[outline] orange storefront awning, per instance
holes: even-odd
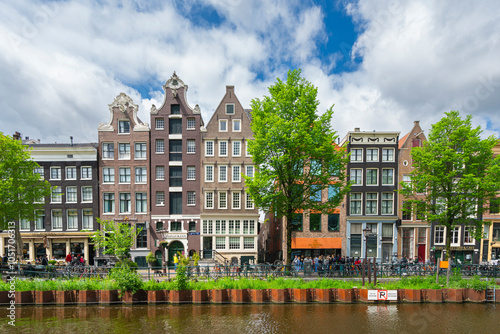
[[[294,249],[342,249],[342,238],[292,238],[292,243],[291,248]]]

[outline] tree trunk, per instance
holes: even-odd
[[[291,223],[293,215],[290,215],[286,217],[286,227],[284,226],[286,230],[286,254],[284,251],[283,258],[284,256],[283,261],[285,265],[290,265],[291,261],[291,248],[292,232],[291,227],[289,223],[290,221]]]
[[[451,269],[451,265],[450,261],[451,257],[451,224],[450,226],[446,228],[446,247],[445,245],[446,251],[446,255],[445,260],[449,261],[448,262],[447,275],[446,281],[446,285],[448,288],[450,281]]]
[[[16,252],[16,256],[18,264],[20,264],[23,259],[23,244],[19,226],[20,222],[16,222],[15,225],[15,230]]]

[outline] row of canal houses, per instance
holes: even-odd
[[[44,209],[37,211],[36,221],[20,221],[24,258],[31,261],[43,255],[62,261],[69,252],[82,255],[88,264],[95,264],[103,257],[88,236],[99,228],[97,218],[127,223],[141,229],[131,250],[131,256],[140,266],[146,266],[145,257],[150,251],[158,258],[158,266],[165,262],[172,263],[173,255],[179,251],[189,254],[201,250],[202,257],[235,263],[271,261],[283,257],[285,222],[270,215],[262,219],[252,200],[246,193],[243,175],[253,176],[256,167],[247,151],[247,142],[252,139],[250,110],[243,108],[235,94],[233,86],[227,86],[225,94],[208,123],[204,124],[199,106],[190,107],[186,97],[188,86],[174,73],[164,86],[165,98],[161,107],[151,106],[150,125],[137,118],[138,106],[125,94],[119,94],[109,106],[109,122],[98,124],[98,143],[52,144],[45,144],[14,134],[15,138],[30,146],[32,157],[41,167],[35,171],[53,185],[52,195],[44,200]],[[338,256],[362,257],[366,254],[384,262],[394,260],[402,256],[424,260],[438,258],[444,247],[444,228],[428,224],[416,207],[410,208],[397,191],[400,181],[409,182],[412,168],[411,148],[421,146],[426,138],[417,120],[410,131],[402,137],[395,131],[351,131],[339,142],[351,154],[346,173],[353,183],[350,194],[338,208],[325,215],[303,211],[292,222],[292,254],[310,256],[334,254]],[[493,202],[485,218],[493,223],[485,228],[484,238],[479,242],[472,239],[467,227],[461,226],[453,231],[452,252],[463,261],[486,261],[500,257],[500,225],[499,202]],[[0,256],[6,252],[8,234],[0,232]],[[160,241],[167,241],[169,246],[163,258]],[[326,189],[319,200],[326,200],[329,193]],[[365,240],[363,229],[372,232]],[[500,153],[500,146],[496,146],[495,153]]]

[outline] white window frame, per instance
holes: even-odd
[[[187,206],[195,206],[196,204],[196,192],[194,191],[187,191]]]
[[[377,168],[367,168],[366,171],[366,178],[365,182],[366,186],[378,186],[379,184],[379,169]],[[375,171],[376,173],[375,183],[368,183],[368,179],[369,171]]]
[[[214,165],[205,165],[205,182],[214,182]]]
[[[383,185],[394,185],[394,169],[392,168],[382,168],[381,183]],[[392,182],[390,183],[384,183],[384,171],[392,171]]]
[[[381,214],[384,215],[394,215],[394,193],[388,192],[383,192],[381,195]],[[388,212],[384,213],[384,202],[390,202],[391,204],[390,208],[390,212]],[[388,195],[393,196],[390,198],[384,198],[384,195]]]
[[[356,193],[352,192],[354,193],[350,193],[350,201],[349,214],[352,215],[362,215],[363,211],[363,198],[362,193]],[[359,203],[359,213],[353,213],[352,210],[352,202]],[[357,198],[353,199],[353,195],[359,195],[359,198]]]
[[[93,213],[92,209],[82,209],[82,229],[87,230],[93,230]]]
[[[245,209],[254,209],[254,202],[250,194],[246,193],[245,194]]]
[[[194,139],[187,139],[186,144],[186,153],[189,154],[195,154],[196,152],[196,140]]]
[[[451,231],[451,236],[450,245],[453,246],[460,246],[461,234],[461,226],[455,226]],[[456,242],[454,242],[454,239],[456,239]]]
[[[241,157],[241,149],[242,145],[240,140],[232,140],[232,156],[235,157]]]
[[[155,142],[155,153],[158,154],[164,154],[165,152],[165,140],[163,139],[156,139]]]
[[[232,122],[232,132],[241,132],[242,130],[242,123],[241,119],[233,119]],[[236,124],[240,125],[239,126],[239,129],[236,129]]]
[[[231,194],[232,209],[241,209],[241,192],[239,191],[235,191],[231,193],[232,195]],[[236,204],[238,205],[235,205]]]
[[[82,194],[81,195],[81,202],[84,203],[92,203],[93,201],[93,191],[92,186],[82,186],[81,189]],[[87,193],[90,189],[90,199],[85,200],[85,190],[87,190]]]
[[[129,167],[119,167],[119,174],[118,183],[121,184],[131,184],[132,179],[131,172],[131,168]],[[129,179],[128,181],[124,181],[122,182],[121,178],[122,174],[121,171],[124,170],[124,171],[128,170],[128,175]],[[124,175],[125,179],[127,176],[126,172]]]
[[[67,225],[67,229],[70,230],[78,230],[79,221],[78,216],[78,210],[74,209],[70,209],[66,210]],[[70,218],[70,213],[74,213],[76,214],[72,214],[71,217],[74,217],[76,220],[76,227],[70,227]]]
[[[394,162],[395,160],[395,149],[393,148],[382,148],[382,162]],[[392,151],[392,158],[391,160],[385,159],[384,151],[389,152],[387,151]]]
[[[146,184],[148,179],[147,174],[147,167],[145,166],[135,166],[134,171],[134,180],[136,184]],[[140,169],[145,172],[145,174],[141,173],[139,174],[141,178],[144,177],[144,181],[140,181],[140,182],[136,179],[138,179],[138,170]]]
[[[470,230],[474,228],[470,226],[465,226],[463,232],[464,230],[464,245],[475,245],[475,241],[476,241],[473,236],[473,232]],[[472,241],[466,242],[466,237],[468,234],[469,238]]]
[[[107,184],[111,184],[115,183],[115,170],[113,166],[109,167],[109,166],[107,167],[103,167],[102,169],[103,177],[103,183]],[[108,180],[112,178],[112,182],[111,180]],[[106,178],[108,178],[107,182],[106,179]],[[107,174],[106,172],[107,170]]]
[[[365,214],[368,215],[378,215],[378,201],[379,197],[377,196],[380,195],[376,192],[366,192],[365,195]],[[368,209],[367,204],[370,202],[375,202],[375,212],[373,213],[368,213]],[[368,195],[375,195],[375,199],[372,198],[368,199]]]
[[[352,148],[351,151],[350,158],[350,162],[356,163],[363,162],[363,149],[361,148]],[[358,158],[359,157],[361,159],[353,159],[354,157]],[[355,152],[356,152],[356,154],[352,154]],[[358,154],[359,152],[359,156]]]
[[[145,142],[135,142],[134,145],[134,159],[137,160],[146,160],[147,158],[147,143]],[[144,157],[140,156],[139,157],[138,151],[142,156],[143,153]],[[137,149],[137,145],[139,145],[139,150]],[[142,146],[144,146],[144,150],[142,150]]]
[[[214,209],[214,192],[212,191],[206,191],[205,194],[205,209]]]
[[[165,128],[165,121],[163,117],[159,117],[155,118],[155,129],[158,130],[164,130]],[[164,123],[161,126],[160,125],[159,127],[160,123]]]
[[[234,115],[235,113],[235,104],[233,103],[226,103],[225,108],[225,114],[228,115]],[[228,106],[232,106],[232,112],[228,112]]]
[[[132,197],[130,192],[121,192],[118,194],[119,208],[119,214],[131,214],[132,212]],[[128,196],[128,205],[126,209],[128,209],[125,211],[121,211],[122,208],[122,195]],[[127,196],[123,201],[127,201]]]
[[[148,208],[147,197],[147,192],[136,192],[135,195],[134,199],[135,203],[135,213],[139,214],[143,214],[147,213]],[[138,205],[139,201],[144,202],[145,201],[146,202],[145,205],[141,205],[143,211],[138,211]],[[138,200],[139,195],[141,197],[140,200]]]
[[[78,199],[78,193],[77,186],[67,186],[66,188],[66,192],[65,197],[66,203],[77,203]],[[70,192],[72,194],[74,194],[74,200],[71,200],[70,195],[69,197]],[[71,188],[71,192],[70,190]]]
[[[118,134],[130,134],[131,128],[130,120],[118,120]],[[128,123],[128,132],[122,132],[122,129],[121,124],[123,123]]]
[[[446,227],[441,225],[436,225],[434,228],[434,244],[437,245],[443,245],[445,244],[446,236]],[[442,241],[440,242],[438,242],[436,237],[437,237],[438,232],[442,233]],[[439,227],[439,231],[438,229]]]
[[[103,214],[114,214],[115,212],[116,201],[116,197],[115,193],[111,192],[104,192],[103,195],[102,199],[103,201]],[[112,208],[111,206],[112,211],[110,211],[106,212],[105,209],[107,206],[105,203],[108,201],[112,201]],[[106,199],[106,197],[112,197],[112,199]]]
[[[363,169],[359,168],[351,168],[350,171],[350,181],[357,180],[359,179],[361,181],[358,183],[352,183],[352,186],[362,186],[363,184]],[[356,177],[357,178],[353,179],[353,171],[357,172],[356,173]],[[358,170],[360,172],[359,177],[357,174]]]
[[[228,141],[226,140],[220,140],[219,142],[218,140],[219,156],[222,157],[227,157],[228,155]],[[223,152],[222,148],[224,147],[225,148],[225,152]]]
[[[218,181],[224,183],[228,181],[228,166],[226,165],[219,165]]]
[[[227,192],[225,191],[218,191],[218,208],[221,209],[227,209]]]
[[[366,162],[378,162],[379,160],[379,149],[377,148],[366,148]],[[368,154],[368,151],[372,151],[372,150],[376,151],[376,160],[372,159],[371,155]]]
[[[61,186],[54,186],[51,190],[51,199],[50,203],[62,203],[62,196],[63,194]],[[56,190],[58,191],[55,191]]]
[[[50,180],[61,180],[62,174],[61,167],[57,166],[53,166],[55,167],[50,167]],[[56,174],[56,177],[53,177],[53,170],[57,171],[58,169],[58,177]]]
[[[187,166],[187,180],[196,180],[196,167],[194,166]]]
[[[186,123],[187,130],[195,130],[196,128],[196,119],[193,117],[188,117]]]
[[[92,167],[90,166],[81,166],[80,168],[81,180],[91,180],[92,178]],[[89,171],[86,173],[84,173],[84,171]],[[90,176],[85,176],[85,174],[89,175]]]
[[[205,156],[214,156],[214,141],[212,140],[206,140],[205,143]]]
[[[245,175],[248,177],[254,177],[255,170],[254,165],[246,165],[245,168]],[[249,173],[249,170],[251,170],[251,173]]]
[[[232,182],[241,182],[241,166],[239,165],[232,165]]]
[[[114,148],[115,147],[114,142],[103,142],[102,145],[102,153],[103,151],[102,158],[104,160],[113,160],[115,151]],[[109,149],[111,147],[113,148],[112,152],[111,153]]]
[[[155,176],[156,180],[165,180],[165,166],[159,165],[158,164],[155,168]],[[161,171],[163,171],[162,175],[161,176]]]
[[[65,169],[65,180],[76,180],[77,178],[77,170],[76,166],[66,166]],[[68,173],[71,169],[73,172],[71,173],[73,176],[68,177]]]
[[[51,210],[51,230],[58,230],[58,231],[63,229],[62,214],[62,210],[58,209],[56,210]],[[59,217],[60,222],[58,222],[58,226],[56,227],[54,227],[55,223],[54,225],[55,219],[53,218],[57,216],[53,215],[56,213],[60,213],[59,214],[57,217]]]
[[[220,119],[219,122],[219,132],[228,132],[228,120],[226,119]],[[225,126],[225,130],[224,128]]]
[[[156,191],[155,196],[155,200],[156,206],[165,206],[165,191]],[[161,197],[163,197],[163,200],[161,200]]]
[[[131,156],[130,147],[130,143],[118,143],[118,160],[130,160]],[[124,153],[122,153],[122,147],[125,148]],[[126,149],[128,146],[128,154]]]

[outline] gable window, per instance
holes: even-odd
[[[382,161],[385,162],[393,162],[394,160],[394,149],[390,148],[389,149],[385,148],[387,149],[382,149]]]
[[[75,179],[77,178],[76,167],[66,167],[65,172],[66,172],[65,179]]]
[[[173,119],[169,119],[169,134],[182,134],[182,119],[178,118],[171,118]]]
[[[241,120],[234,120],[232,121],[233,127],[233,132],[240,132],[241,130]]]
[[[353,162],[362,162],[363,160],[363,150],[361,149],[351,149],[350,161]]]
[[[104,143],[102,144],[103,154],[103,158],[106,159],[113,159],[114,157],[114,143]]]
[[[376,162],[379,160],[378,157],[378,149],[366,149],[366,161],[369,162]]]
[[[128,143],[119,143],[119,159],[130,159],[130,144]]]
[[[155,121],[155,129],[158,130],[164,130],[164,118],[156,118]]]
[[[180,105],[176,104],[172,104],[171,107],[171,114],[173,115],[177,115],[181,114],[180,109]]]
[[[143,143],[137,142],[139,143],[135,143],[135,154],[134,152],[135,159],[146,159],[147,157],[146,149],[147,151],[146,143],[142,142]]]
[[[103,200],[104,204],[103,211],[105,213],[114,213],[115,194],[113,193],[104,193]]]
[[[214,141],[209,140],[211,141],[205,141],[205,156],[214,156]]]
[[[227,126],[227,120],[223,119],[225,120],[219,120],[219,132],[226,132],[228,131]]]
[[[225,109],[226,114],[231,115],[235,114],[234,113],[234,104],[226,104]]]
[[[196,123],[195,118],[189,117],[191,118],[187,118],[187,130],[194,130],[196,126]]]
[[[126,120],[120,120],[119,123],[119,133],[122,134],[129,134],[130,132],[130,121]]]

